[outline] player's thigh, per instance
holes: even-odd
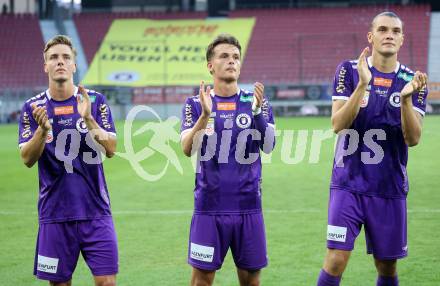
[[[265,229],[264,220],[262,212],[257,213],[238,215],[234,216],[234,232],[231,244],[231,249],[234,261],[237,267],[237,268],[245,270],[254,271],[261,269],[268,265],[267,253]]]
[[[329,198],[328,215],[327,238],[327,248],[341,250],[349,251],[353,250],[355,241],[360,232],[364,219],[362,200],[362,195],[357,194],[347,191],[335,189],[331,189]]]
[[[366,215],[365,231],[367,246],[367,253],[372,254],[377,259],[387,261],[402,258],[407,256],[408,247],[407,244],[407,212],[406,199],[393,199],[374,197],[366,198],[368,205]]]
[[[194,214],[191,223],[188,250],[188,263],[195,268],[208,271],[212,271],[220,269],[229,248],[232,234],[231,221],[231,215],[216,215]]]
[[[237,272],[240,284],[240,286],[256,286],[260,285],[260,276],[261,270],[248,270],[237,268]]]
[[[196,267],[193,267],[192,271],[191,282],[191,286],[209,286],[213,284],[215,276],[216,271],[214,270],[208,270],[200,269]]]
[[[34,274],[40,279],[47,280],[56,283],[65,283],[69,282],[76,267],[80,251],[80,245],[76,233],[76,222],[63,222],[61,223],[46,223],[40,224],[37,238],[35,259],[34,266]]]
[[[112,217],[103,217],[103,218],[84,221],[80,222],[78,226],[78,230],[81,241],[81,251],[85,261],[89,267],[94,276],[111,276],[118,273],[118,253],[117,240]]]

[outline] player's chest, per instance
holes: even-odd
[[[63,103],[62,104],[58,103],[48,102],[46,105],[47,114],[52,127],[46,139],[46,146],[55,146],[57,141],[71,141],[80,146],[84,145],[86,135],[88,134],[88,129],[84,120],[79,114],[76,101],[77,100]],[[96,112],[96,108],[92,108],[92,115],[95,116]]]
[[[213,102],[213,106],[211,115],[208,122],[207,129],[207,135],[209,135],[214,132],[214,131],[218,133],[224,130],[231,130],[234,134],[251,127],[253,123],[252,108],[252,102],[249,100],[242,97],[240,102],[240,98],[234,101],[226,101],[218,100]]]
[[[404,82],[399,81],[394,78],[386,78],[377,76],[372,78],[368,87],[362,99],[358,116],[359,120],[363,120],[365,124],[372,125],[400,125],[400,120],[401,116],[400,109],[401,103],[400,92],[404,86]]]

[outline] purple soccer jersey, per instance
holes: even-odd
[[[400,63],[396,65],[394,72],[388,73],[383,73],[374,68],[371,63],[371,58],[367,59],[372,78],[363,99],[359,113],[349,128],[357,133],[359,137],[359,144],[355,151],[342,157],[335,156],[331,181],[331,189],[339,189],[369,195],[391,198],[405,198],[409,189],[406,167],[408,158],[408,147],[404,140],[401,123],[400,92],[403,88],[414,76],[414,72]],[[342,62],[338,67],[335,75],[333,93],[333,100],[348,100],[358,83],[357,60]],[[427,90],[412,95],[413,109],[422,115],[425,114]],[[340,151],[349,149],[350,136],[346,135],[342,140],[338,140],[335,153],[340,155]]]
[[[31,139],[38,126],[32,115],[32,105],[45,106],[52,128],[47,137],[44,150],[38,161],[39,185],[39,193],[38,210],[40,223],[71,221],[72,220],[93,219],[111,215],[109,197],[102,164],[98,149],[88,131],[84,121],[80,116],[77,110],[77,102],[78,90],[76,87],[74,95],[63,101],[57,101],[51,98],[48,90],[26,101],[22,109],[19,125],[19,144],[20,148]],[[110,133],[115,135],[115,129],[110,110],[103,95],[93,91],[88,91],[92,104],[91,112],[100,127]]]
[[[195,200],[195,213],[206,214],[241,214],[261,211],[261,162],[259,154],[265,141],[263,132],[255,132],[265,125],[274,125],[274,120],[271,107],[265,97],[262,106],[262,112],[258,115],[252,115],[252,104],[253,94],[240,89],[237,94],[230,97],[222,97],[211,94],[213,104],[211,115],[206,128],[201,148],[200,170],[196,173],[194,196]],[[190,130],[196,123],[202,111],[199,97],[188,97],[182,113],[181,135]]]

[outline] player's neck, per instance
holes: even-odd
[[[49,83],[49,89],[50,97],[57,101],[62,101],[67,99],[71,97],[73,94],[75,90],[75,86],[74,86],[73,82],[67,82],[59,83],[53,81]]]
[[[216,81],[214,78],[214,93],[219,96],[224,97],[229,97],[234,95],[237,94],[238,89],[238,85],[236,81],[228,83],[223,81]]]
[[[371,57],[371,62],[373,67],[380,72],[385,73],[391,73],[395,71],[397,63],[397,54],[395,54],[389,57],[386,57],[380,54],[373,51],[373,53]]]

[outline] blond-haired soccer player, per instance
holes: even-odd
[[[39,198],[38,203],[39,225],[35,257],[34,273],[38,278],[50,281],[50,285],[65,286],[72,284],[71,280],[80,252],[92,271],[96,286],[110,286],[116,284],[116,274],[118,270],[118,261],[117,242],[111,214],[109,199],[100,152],[105,153],[107,157],[113,157],[116,147],[116,138],[115,129],[110,110],[103,95],[74,85],[72,76],[76,71],[75,50],[70,39],[62,34],[49,40],[44,49],[44,71],[48,74],[49,89],[25,101],[22,111],[19,126],[19,144],[21,157],[27,167],[31,167],[38,162],[39,185]]]

